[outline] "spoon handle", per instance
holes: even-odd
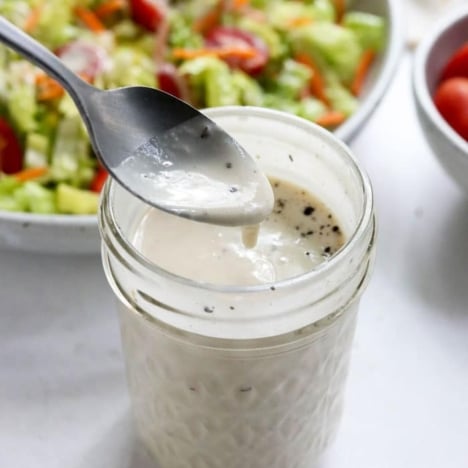
[[[62,61],[45,47],[7,20],[2,16],[0,16],[0,41],[36,65],[49,75],[58,81],[69,93],[77,105],[81,105],[81,101],[84,92],[90,92],[95,89],[84,81],[64,65]]]

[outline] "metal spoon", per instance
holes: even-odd
[[[271,212],[273,205],[273,194],[267,179],[250,156],[235,140],[199,111],[182,101],[162,91],[147,87],[135,86],[103,91],[88,84],[66,67],[62,61],[47,49],[4,18],[0,16],[0,41],[8,46],[42,69],[62,85],[74,101],[87,128],[94,151],[111,175],[125,188],[144,201],[154,206],[177,215],[205,222],[228,225],[247,225],[259,223]]]

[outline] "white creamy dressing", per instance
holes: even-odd
[[[201,116],[190,120],[166,132],[160,137],[152,138],[116,168],[116,175],[126,181],[128,186],[145,200],[154,201],[154,205],[163,210],[188,218],[214,224],[235,226],[256,224],[263,220],[271,211],[273,206],[273,193],[268,180],[252,157],[233,139],[215,124]]]
[[[154,209],[148,210],[139,224],[133,238],[134,246],[152,262],[162,268],[175,274],[204,283],[241,286],[270,283],[299,275],[309,271],[339,249],[344,244],[344,237],[332,214],[322,203],[300,187],[287,182],[271,179],[275,199],[275,205],[272,213],[261,223],[260,228],[252,226],[242,229],[235,227],[218,226],[195,222]]]

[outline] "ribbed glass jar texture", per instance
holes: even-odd
[[[100,213],[103,263],[108,280],[117,298],[129,386],[139,434],[161,468],[310,468],[333,439],[339,424],[359,300],[369,278],[374,252],[375,228],[372,193],[368,179],[348,149],[328,132],[308,122],[280,112],[248,107],[228,107],[208,110],[208,115],[229,132],[256,158],[267,175],[296,183],[320,198],[333,212],[348,240],[334,256],[305,274],[271,284],[244,287],[203,284],[171,274],[148,261],[132,244],[132,236],[147,207],[114,182],[108,183],[103,195]],[[215,313],[206,314],[207,303]]]

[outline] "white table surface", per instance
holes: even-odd
[[[384,101],[352,146],[370,174],[374,185],[379,224],[378,254],[373,278],[363,298],[347,392],[346,408],[340,434],[320,468],[468,468],[468,200],[441,169],[424,141],[417,122],[410,89],[410,57],[406,56]],[[0,468],[148,468],[152,466],[136,441],[132,429],[120,347],[118,326],[112,295],[103,276],[99,258],[57,257],[1,252],[0,257]]]

